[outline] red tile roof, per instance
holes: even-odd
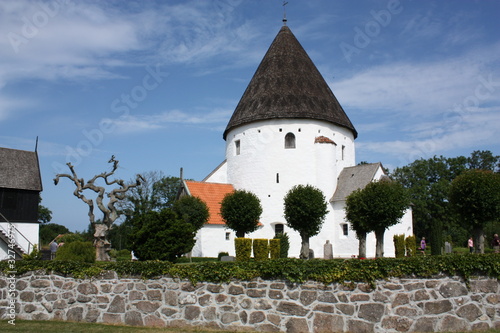
[[[319,136],[315,138],[315,143],[325,143],[332,144],[336,145],[336,143],[332,140],[324,136]]]
[[[230,184],[212,183],[206,182],[188,181],[186,180],[185,182],[191,195],[199,198],[204,201],[208,205],[210,215],[207,224],[225,224],[220,214],[220,209],[221,203],[225,195],[228,193],[234,192],[234,187]]]

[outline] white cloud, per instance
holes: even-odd
[[[353,110],[360,129],[371,129],[380,130],[377,137],[364,138],[357,145],[359,151],[368,154],[386,154],[400,159],[403,165],[421,157],[425,158],[459,149],[473,149],[496,141],[496,135],[500,121],[500,74],[495,57],[500,51],[500,44],[487,48],[473,50],[464,55],[431,63],[406,63],[388,64],[362,71],[345,80],[336,83],[332,89],[347,110]],[[391,140],[395,135],[399,140]],[[377,131],[373,131],[368,135],[373,135]]]
[[[130,115],[124,116],[114,119],[107,118],[102,120],[107,122],[109,128],[113,128],[113,133],[120,134],[140,133],[146,131],[162,129],[175,124],[195,125],[210,129],[214,128],[214,125],[219,126],[227,122],[233,110],[214,109],[214,110],[206,112],[191,112],[189,113],[177,110],[167,111],[158,114],[148,115]]]

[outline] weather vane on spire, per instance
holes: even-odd
[[[287,1],[283,0],[283,6],[284,12],[283,23],[286,27],[287,18],[286,17],[286,6],[288,3]]]

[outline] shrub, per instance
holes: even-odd
[[[394,235],[393,237],[395,249],[395,254],[396,258],[400,258],[405,256],[405,235],[403,234],[399,235]]]
[[[62,261],[78,261],[90,263],[94,263],[96,259],[96,252],[94,247],[91,242],[86,242],[76,241],[65,244],[57,249],[55,260]]]
[[[37,244],[35,244],[31,253],[29,254],[23,254],[23,259],[26,260],[41,260],[42,258],[42,254],[39,249]]]
[[[236,260],[239,261],[249,261],[251,256],[252,244],[252,239],[246,238],[235,238],[235,244]]]
[[[269,240],[267,239],[254,239],[253,242],[253,250],[254,258],[256,261],[260,261],[267,260],[269,257]]]
[[[276,259],[280,258],[280,239],[270,239],[269,242],[270,251],[270,255],[271,259]]]
[[[112,249],[109,254],[111,258],[115,259],[117,261],[127,261],[132,260],[131,252],[130,251],[125,249],[121,250],[118,250]]]
[[[279,239],[280,241],[280,258],[288,258],[289,244],[289,238],[287,234],[288,233],[279,233],[273,238],[275,239]]]
[[[416,237],[414,235],[406,237],[405,242],[406,252],[407,256],[415,256],[416,254]]]

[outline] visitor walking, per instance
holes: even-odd
[[[473,253],[474,251],[474,244],[473,239],[471,236],[468,241],[468,245],[470,253]]]
[[[48,245],[50,246],[51,260],[55,259],[57,248],[58,250],[58,243],[54,240]]]
[[[499,234],[494,234],[494,236],[492,240],[492,244],[494,252],[495,253],[500,253],[500,239],[498,235]]]

